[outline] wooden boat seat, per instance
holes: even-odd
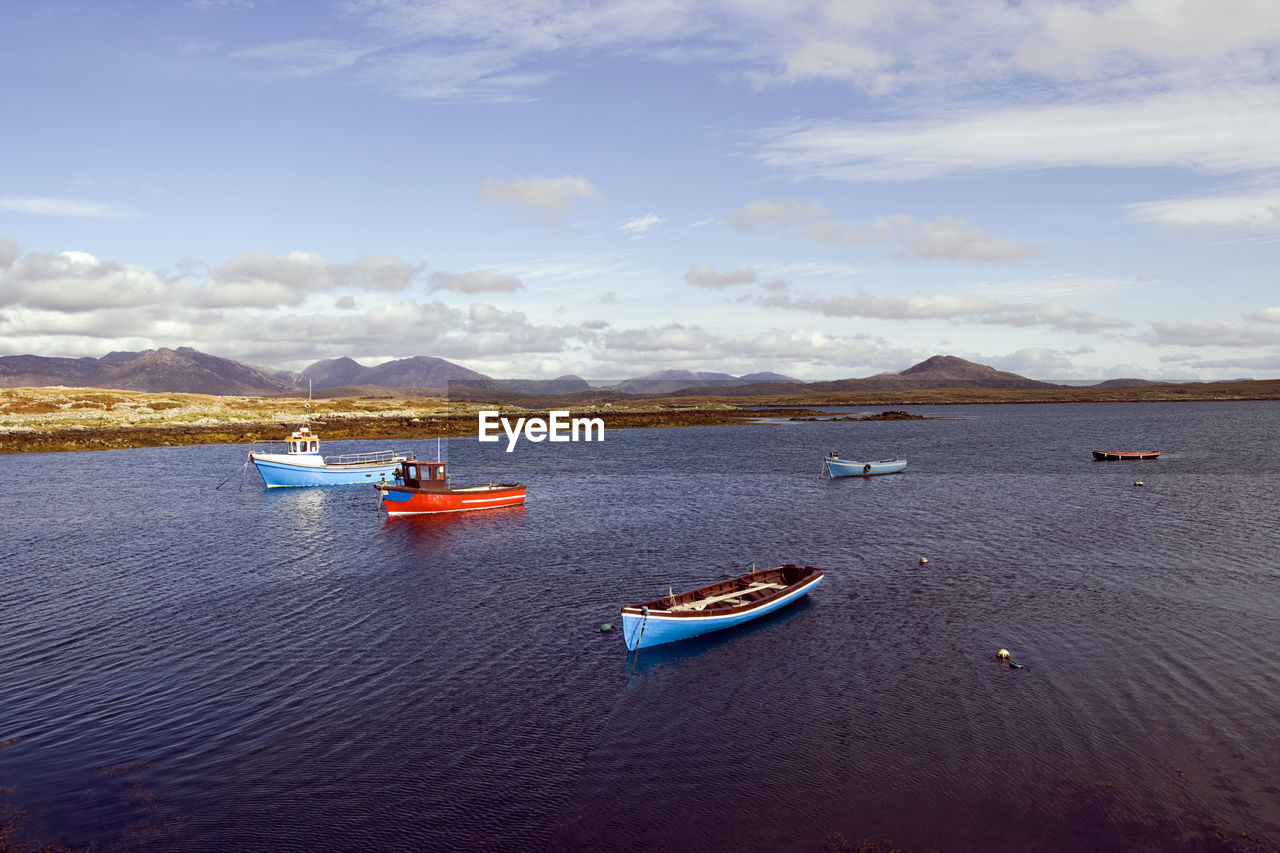
[[[724,594],[677,604],[669,607],[669,611],[696,610],[701,610],[712,604],[720,602],[728,602],[730,606],[737,606],[746,602],[740,600],[733,601],[749,594],[769,589],[782,589],[785,585],[769,582],[756,582],[745,588]]]

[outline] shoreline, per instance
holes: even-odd
[[[14,429],[0,429],[0,453],[66,452],[218,444],[280,444],[295,430],[306,424],[325,442],[356,440],[424,440],[453,437],[476,437],[478,430],[476,413],[469,414],[391,417],[379,416],[318,417],[291,419],[257,420],[217,424],[153,424],[34,426]],[[603,419],[606,429],[664,428],[739,424],[759,418],[760,412],[741,409],[596,412],[579,413]],[[817,414],[813,409],[780,409],[777,416],[811,416]],[[506,407],[503,413],[516,414],[516,410]]]
[[[278,443],[306,423],[324,440],[420,440],[478,434],[478,410],[489,409],[504,415],[530,415],[554,409],[569,410],[573,416],[601,418],[607,429],[683,427],[750,423],[768,409],[768,416],[814,421],[828,407],[893,408],[908,406],[1129,402],[1239,402],[1280,400],[1280,380],[1249,380],[1240,382],[1068,389],[987,389],[961,388],[868,392],[832,392],[764,397],[707,396],[667,397],[608,402],[533,395],[514,403],[452,402],[441,397],[373,396],[353,398],[295,398],[241,397],[57,387],[0,389],[0,453],[63,452],[191,445]]]

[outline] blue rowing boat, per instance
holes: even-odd
[[[877,461],[863,461],[845,460],[839,459],[837,453],[833,452],[824,459],[820,477],[827,476],[832,478],[852,476],[871,476],[898,473],[903,471],[907,465],[907,460],[903,458],[896,458]]]
[[[249,452],[249,457],[261,475],[267,487],[331,486],[392,482],[401,461],[414,458],[408,454],[387,451],[347,454],[326,458],[319,453],[319,438],[305,426],[289,435],[284,454]]]
[[[628,650],[673,642],[737,626],[775,611],[801,598],[821,582],[824,572],[816,567],[787,564],[711,584],[680,594],[669,593],[667,597],[621,608],[622,633]]]

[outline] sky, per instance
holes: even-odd
[[[498,377],[619,379],[670,369],[831,379],[895,372],[942,353],[1045,380],[1280,378],[1280,5],[1273,0],[1165,0],[954,2],[939,0],[410,0],[0,1],[0,354],[84,357],[181,345],[256,365],[297,371],[320,359],[348,356],[366,365],[426,354]]]

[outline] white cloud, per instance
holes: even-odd
[[[248,252],[235,255],[196,284],[187,280],[191,272],[164,276],[143,267],[102,260],[86,252],[32,253],[19,258],[16,244],[9,243],[13,260],[0,264],[0,305],[21,305],[29,308],[78,313],[116,307],[190,307],[198,309],[263,308],[300,305],[309,295],[344,287],[386,292],[405,290],[422,268],[390,256],[361,255],[351,264],[332,264],[316,253],[294,251],[281,256],[267,252]],[[4,239],[0,237],[0,262],[7,257]]]
[[[1147,337],[1154,345],[1196,347],[1215,346],[1236,348],[1280,345],[1280,332],[1257,326],[1210,320],[1187,319],[1178,321],[1156,322],[1151,323],[1152,333]]]
[[[11,267],[18,257],[20,253],[20,248],[16,242],[9,238],[0,235],[0,272]]]
[[[225,9],[232,10],[251,9],[255,5],[253,0],[189,0],[192,7],[204,12]]]
[[[1126,209],[1136,220],[1176,229],[1235,232],[1280,232],[1280,191],[1271,191],[1209,197],[1172,199],[1126,205]]]
[[[88,253],[71,251],[60,253],[30,253],[0,269],[0,306],[13,306],[67,313],[83,313],[112,308],[132,308],[177,302],[181,287],[144,268],[101,260]]]
[[[1152,279],[1142,276],[1122,278],[1065,274],[1054,274],[1038,278],[980,282],[971,287],[972,292],[1007,301],[1029,301],[1051,299],[1075,299],[1100,296],[1111,298],[1120,292],[1150,284]]]
[[[751,268],[744,268],[722,272],[718,272],[711,265],[700,263],[693,265],[685,272],[685,282],[694,286],[715,288],[754,283],[758,280],[756,274]]]
[[[552,178],[538,177],[503,180],[488,179],[483,182],[476,200],[487,203],[498,202],[513,203],[534,212],[545,224],[556,224],[578,201],[597,200],[603,197],[587,178],[576,176],[565,176]]]
[[[584,253],[496,265],[493,270],[502,274],[515,276],[526,282],[596,282],[604,280],[616,281],[626,279],[647,280],[655,274],[652,269],[637,268],[629,255],[606,253]]]
[[[1238,371],[1259,370],[1270,372],[1280,371],[1280,354],[1273,354],[1231,359],[1209,360],[1188,360],[1188,367],[1213,370],[1219,373],[1224,370],[1234,371],[1234,377],[1245,378]]]
[[[1002,307],[999,302],[989,299],[961,298],[943,295],[912,296],[907,298],[889,297],[874,297],[863,294],[855,297],[795,298],[788,296],[771,296],[763,300],[767,306],[817,312],[825,316],[842,317],[861,317],[885,319],[949,319],[967,317],[987,316],[999,313]]]
[[[233,58],[256,65],[266,76],[304,76],[347,71],[401,98],[493,102],[528,100],[564,65],[554,62],[557,55],[572,55],[574,65],[593,69],[592,61],[624,55],[675,65],[698,64],[722,76],[740,78],[756,86],[790,86],[815,81],[842,83],[879,97],[889,93],[970,93],[977,85],[1008,92],[1011,83],[1133,86],[1161,88],[1184,73],[1196,80],[1229,79],[1232,84],[1266,81],[1280,28],[1272,0],[1114,0],[1105,4],[1055,0],[978,4],[931,0],[793,0],[787,3],[714,0],[508,2],[490,0],[348,0],[340,5],[343,40],[303,37],[239,51]]]
[[[796,263],[776,264],[764,263],[755,265],[762,275],[781,277],[790,277],[841,282],[853,277],[864,275],[869,272],[869,268],[846,264],[803,262]]]
[[[845,245],[865,245],[885,241],[896,241],[904,246],[899,256],[923,258],[968,260],[991,263],[1011,262],[1024,259],[1038,253],[1037,247],[1020,244],[1011,239],[992,237],[968,224],[962,217],[942,216],[931,222],[921,222],[906,213],[878,217],[870,226],[850,226],[837,223],[812,224],[803,229],[804,236],[817,241]]]
[[[843,376],[862,375],[880,370],[897,370],[926,356],[923,352],[903,349],[864,335],[846,337],[812,329],[766,330],[749,335],[736,334],[724,335],[702,328],[672,324],[664,327],[620,330],[604,337],[597,357],[608,377],[651,372],[656,366],[665,364],[680,368],[725,371],[736,375],[765,370],[784,372],[797,378],[830,376],[833,372]]]
[[[861,295],[853,297],[797,298],[779,293],[759,300],[765,306],[813,312],[832,317],[859,317],[901,320],[917,320],[938,319],[965,322],[1023,327],[1043,325],[1057,331],[1092,332],[1129,327],[1128,321],[1074,309],[1054,300],[1033,304],[1006,304],[993,299],[974,297],[963,298],[940,294],[910,296],[905,298]]]
[[[899,257],[966,260],[990,263],[1000,263],[1021,260],[1038,253],[1040,248],[1021,244],[1011,239],[993,237],[972,226],[961,217],[945,215],[931,222],[922,222],[905,213],[880,216],[868,225],[856,226],[839,222],[825,205],[817,202],[761,201],[751,203],[731,213],[730,222],[739,230],[751,232],[769,229],[787,230],[798,226],[796,233],[807,239],[828,244],[865,246],[883,242],[898,242],[903,248],[897,252]]]
[[[701,329],[677,324],[670,324],[657,329],[637,329],[612,331],[605,333],[603,341],[605,348],[649,352],[668,350],[688,354],[702,353],[715,339],[711,334]]]
[[[645,234],[667,220],[651,212],[642,216],[631,219],[621,225],[620,230],[627,232],[635,236],[639,236]]]
[[[783,229],[792,226],[831,219],[833,215],[825,205],[817,201],[803,202],[784,200],[751,202],[730,213],[730,223],[735,229],[748,232],[772,229]]]
[[[794,82],[810,79],[828,79],[854,81],[877,93],[885,91],[893,84],[892,69],[894,58],[890,52],[861,44],[824,38],[814,38],[781,58],[784,70],[780,76],[783,81]]]
[[[422,271],[423,265],[410,263],[393,256],[362,254],[352,264],[335,266],[336,275],[340,283],[384,291],[399,291],[407,289],[413,281]]]
[[[240,50],[233,53],[230,58],[250,63],[254,74],[267,78],[297,79],[324,75],[354,66],[365,52],[340,41],[329,39],[307,38],[282,42],[270,43]]]
[[[207,307],[252,307],[267,308],[285,305],[300,305],[310,293],[331,290],[340,283],[340,274],[319,254],[297,251],[281,255],[261,251],[238,254],[213,271],[198,292],[198,303]]]
[[[1021,43],[1015,53],[1016,61],[1025,68],[1063,77],[1091,77],[1109,63],[1119,63],[1119,70],[1129,70],[1141,62],[1165,65],[1195,64],[1255,49],[1273,47],[1280,34],[1280,17],[1272,0],[1182,0],[1178,2],[1154,2],[1150,0],[1130,0],[1099,7],[1058,2],[1038,4],[1039,28]]]
[[[1280,306],[1273,306],[1260,309],[1250,316],[1251,319],[1261,322],[1272,323],[1280,323]]]
[[[135,213],[127,207],[109,203],[70,199],[30,196],[0,196],[0,208],[31,215],[113,219],[122,219],[134,217]]]
[[[421,264],[411,264],[391,256],[360,255],[352,264],[333,264],[314,252],[293,251],[282,255],[262,251],[240,253],[210,272],[206,281],[196,289],[196,303],[208,307],[254,307],[299,306],[309,295],[346,286],[369,290],[396,291],[405,290],[421,271]]]
[[[1041,378],[1051,382],[1053,378],[1069,378],[1075,375],[1075,367],[1072,361],[1056,350],[1042,347],[1033,347],[1020,349],[1006,356],[986,356],[982,362],[997,369],[1033,378]]]
[[[416,100],[499,103],[527,101],[533,99],[529,93],[550,79],[551,75],[544,71],[514,71],[520,57],[504,50],[472,45],[460,48],[458,44],[441,43],[430,49],[422,48],[375,54],[364,58],[361,67],[364,78],[402,98]]]
[[[1078,103],[1059,103],[1042,106],[980,106],[936,113],[929,118],[868,122],[802,122],[765,131],[755,156],[765,164],[802,175],[849,181],[917,180],[1011,170],[1078,167],[1180,168],[1214,174],[1231,174],[1280,169],[1280,91],[1271,85],[1234,89],[1167,92]]]
[[[466,293],[495,292],[513,292],[523,288],[522,282],[517,278],[487,271],[473,271],[461,273],[452,273],[440,271],[432,274],[429,281],[429,290],[450,290]]]

